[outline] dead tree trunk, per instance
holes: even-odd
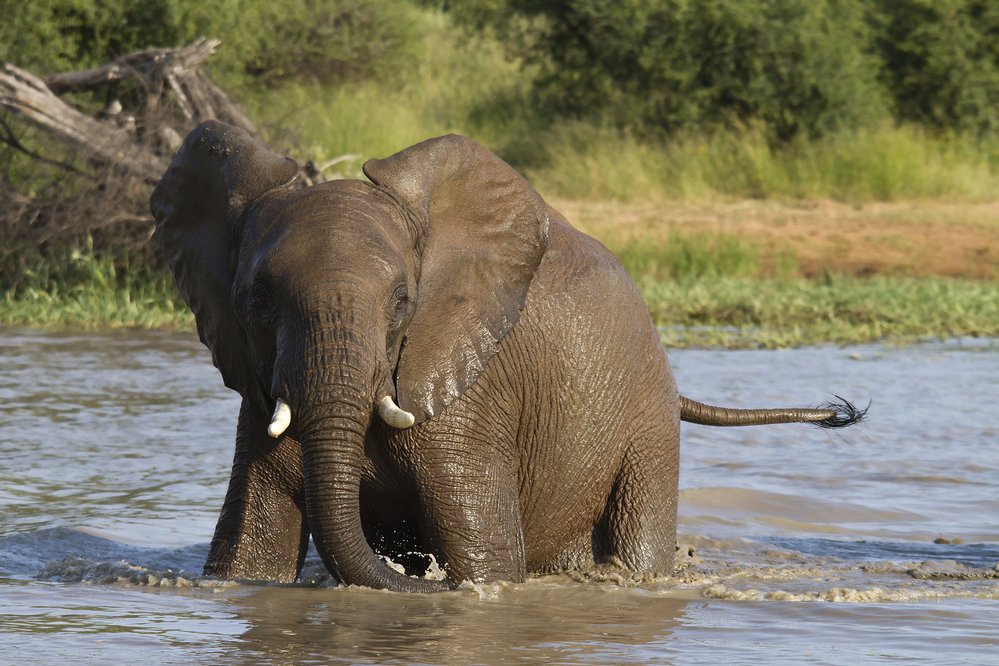
[[[41,80],[27,72],[7,63],[0,74],[0,104],[18,112],[22,117],[68,143],[76,149],[101,162],[114,165],[148,182],[154,182],[163,174],[168,160],[136,140],[133,128],[91,118],[60,100]]]
[[[198,68],[218,47],[221,41],[201,39],[186,47],[152,49],[127,55],[96,69],[55,74],[42,79],[7,63],[0,71],[0,104],[69,145],[100,165],[111,166],[151,184],[156,182],[165,170],[170,156],[179,146],[186,131],[203,120],[214,118],[239,126],[256,136],[257,131],[246,115]],[[61,94],[95,91],[126,79],[138,80],[142,91],[136,108],[122,108],[120,101],[114,100],[97,118],[87,115],[60,98]]]
[[[151,49],[126,55],[98,68],[39,77],[10,64],[0,65],[0,165],[11,165],[16,152],[28,156],[14,170],[0,170],[0,292],[37,282],[38,267],[73,280],[73,258],[85,251],[112,260],[121,273],[161,269],[162,262],[148,242],[154,224],[147,205],[151,187],[162,175],[185,134],[197,124],[212,117],[243,128],[255,137],[259,135],[247,116],[200,69],[221,42],[202,39],[184,47]],[[42,131],[31,133],[29,125]]]

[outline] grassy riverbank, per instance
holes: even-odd
[[[969,336],[999,336],[999,286],[994,282],[933,278],[853,278],[832,276],[823,280],[760,280],[745,278],[703,278],[672,281],[641,279],[639,285],[654,320],[660,327],[664,342],[670,347],[791,347],[828,343],[844,345],[880,341],[901,343]]]
[[[826,343],[847,344],[883,341],[902,343],[927,339],[972,336],[999,337],[999,286],[996,282],[943,278],[866,278],[830,277],[824,280],[698,277],[667,281],[647,276],[638,279],[639,286],[666,344],[671,347],[791,347]],[[16,299],[9,296],[0,299],[0,323],[11,326],[36,326],[52,328],[141,328],[193,330],[193,317],[164,282],[112,288],[96,284],[71,288],[64,292],[27,291]]]
[[[999,281],[960,277],[879,275],[864,277],[828,272],[814,277],[802,277],[801,264],[790,245],[783,247],[783,269],[775,271],[762,244],[736,235],[695,236],[676,231],[670,240],[642,243],[629,236],[596,234],[617,251],[642,292],[652,316],[669,347],[790,347],[825,343],[846,344],[883,340],[902,343],[924,339],[972,336],[999,336]],[[166,277],[133,278],[116,274],[110,263],[79,256],[76,275],[90,276],[73,284],[25,286],[0,298],[0,324],[68,328],[145,328],[193,330],[193,318]]]
[[[57,328],[99,329],[104,328],[193,329],[194,317],[177,292],[171,280],[165,276],[144,272],[139,276],[115,269],[112,262],[81,253],[74,258],[73,279],[67,280],[63,276],[39,275],[27,283],[0,295],[0,325]]]

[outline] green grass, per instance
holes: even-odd
[[[643,277],[637,280],[653,319],[660,328],[667,346],[736,347],[791,347],[824,343],[855,344],[883,340],[900,343],[957,337],[999,337],[999,282],[930,278],[851,278],[830,276],[823,280],[764,280],[749,278],[691,278],[672,281]]]
[[[855,203],[920,199],[940,199],[974,202],[994,200],[999,192],[999,139],[979,140],[964,136],[936,135],[912,126],[876,128],[843,132],[820,139],[779,147],[769,145],[761,128],[723,131],[708,135],[679,137],[661,143],[640,140],[626,133],[582,123],[559,125],[539,139],[540,149],[548,152],[544,167],[527,169],[529,176],[542,193],[577,199],[611,199],[623,201],[667,199],[831,199]]]
[[[795,276],[792,269],[768,278],[759,247],[750,240],[722,234],[674,234],[662,245],[633,243],[616,252],[642,292],[653,319],[668,347],[791,347],[824,343],[853,344],[883,340],[900,343],[937,338],[999,336],[999,282],[951,279],[887,277],[857,278],[830,275],[815,281]],[[112,261],[95,256],[89,246],[69,254],[58,272],[43,264],[23,284],[0,295],[0,325],[26,325],[53,328],[136,328],[193,329],[193,317],[178,295],[169,277],[161,273],[116,269]]]
[[[23,325],[50,328],[161,328],[170,329],[193,328],[193,315],[177,294],[171,280],[164,276],[148,273],[136,276],[127,271],[117,270],[110,260],[97,258],[90,254],[78,251],[73,253],[66,267],[56,273],[44,267],[29,275],[27,282],[0,295],[0,324],[11,326]]]
[[[423,139],[454,131],[472,136],[519,168],[544,196],[593,200],[830,199],[854,203],[920,199],[978,202],[995,200],[999,187],[999,140],[978,142],[962,136],[937,136],[910,125],[845,132],[822,139],[781,147],[770,146],[761,130],[746,129],[663,141],[641,140],[623,132],[583,123],[563,123],[541,128],[517,98],[516,71],[513,80],[482,80],[477,86],[434,91],[433,79],[389,91],[373,81],[332,90],[294,85],[272,94],[299,110],[280,119],[293,129],[288,136],[295,151],[318,161],[345,154],[360,155],[342,175],[357,177],[364,159],[389,155]],[[495,97],[495,106],[485,103]]]
[[[272,141],[283,144],[301,158],[320,161],[352,153],[361,157],[347,164],[340,174],[355,176],[360,173],[360,163],[366,158],[387,156],[419,141],[450,132],[464,133],[495,149],[529,141],[530,110],[523,108],[529,95],[530,75],[517,64],[506,61],[500,43],[485,37],[459,34],[441,12],[424,9],[415,14],[422,23],[423,41],[419,57],[386,80],[347,81],[329,86],[305,83],[291,83],[257,92],[244,102],[252,116],[266,129]]]
[[[59,294],[31,288],[16,296],[9,293],[0,298],[0,324],[10,326],[26,326],[46,328],[100,329],[130,328],[145,329],[193,329],[193,317],[183,304],[176,303],[172,297],[152,294],[148,288],[110,291],[80,286]]]
[[[472,136],[525,173],[544,196],[591,200],[731,199],[735,198],[828,199],[857,202],[909,199],[994,200],[999,194],[999,139],[933,133],[914,126],[896,127],[890,123],[783,146],[768,144],[766,128],[755,126],[661,140],[645,138],[589,120],[555,120],[541,116],[532,97],[532,70],[505,59],[503,47],[487,34],[462,35],[441,12],[427,8],[414,10],[423,39],[414,61],[383,80],[348,81],[327,87],[296,82],[254,92],[243,100],[252,115],[267,130],[272,142],[300,157],[320,162],[349,153],[360,157],[341,166],[340,175],[358,176],[363,159],[386,156],[426,138],[452,131]]]
[[[727,277],[754,277],[759,275],[762,269],[761,250],[755,243],[733,235],[700,233],[694,234],[673,233],[661,244],[633,240],[614,252],[630,275],[647,277],[660,280],[668,279]]]
[[[750,238],[721,232],[701,232],[689,233],[673,231],[663,238],[634,238],[623,240],[604,229],[602,240],[615,255],[630,275],[658,281],[721,278],[777,278],[783,280],[801,277],[798,258],[790,248],[767,251],[757,242]]]
[[[884,340],[901,343],[933,338],[999,336],[999,283],[931,278],[852,278],[829,276],[825,280],[765,279],[750,276],[746,257],[753,257],[752,249],[726,247],[724,237],[719,237],[713,250],[691,257],[678,250],[673,264],[659,257],[641,269],[642,254],[632,256],[630,268],[668,347],[791,347],[824,343],[851,344]],[[50,328],[130,328],[193,329],[193,317],[165,276],[149,274],[142,280],[127,277],[105,261],[81,253],[76,259],[74,282],[60,282],[53,276],[37,276],[46,286],[26,285],[0,296],[0,325],[26,325]]]

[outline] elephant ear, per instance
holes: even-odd
[[[225,385],[252,399],[260,400],[244,331],[233,310],[232,291],[235,249],[245,211],[264,194],[289,184],[297,177],[298,167],[294,161],[271,152],[242,129],[216,121],[207,121],[190,132],[151,196],[150,206],[156,222],[155,237],[165,252],[181,293],[195,315],[200,339],[211,351],[214,364],[221,372]]]
[[[547,247],[548,221],[547,206],[539,194],[512,167],[473,140],[455,134],[423,142],[385,159],[368,161],[364,166],[365,175],[403,201],[418,218],[415,244],[421,257],[415,313],[406,333],[406,342],[397,370],[397,397],[401,407],[413,413],[418,423],[438,413],[477,380],[498,348],[499,342],[519,320],[530,283]]]

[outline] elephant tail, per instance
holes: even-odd
[[[811,423],[824,428],[839,428],[852,425],[863,420],[870,406],[861,409],[838,395],[835,399],[816,408],[735,409],[709,405],[681,396],[681,419],[688,422],[713,426],[737,426],[760,425],[783,423]]]

